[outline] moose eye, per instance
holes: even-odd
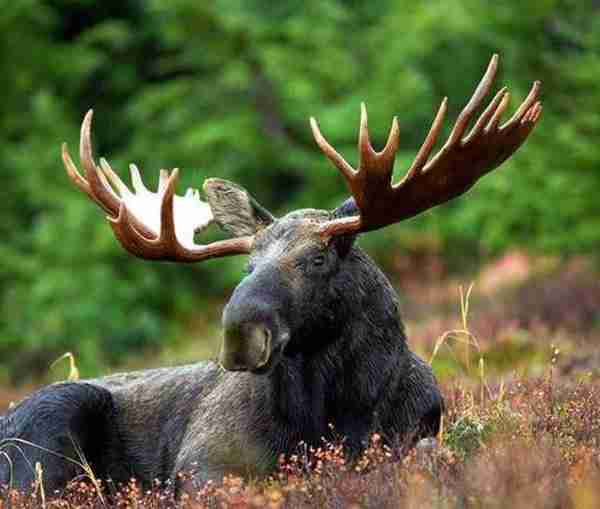
[[[318,255],[313,258],[313,264],[316,266],[322,266],[325,262],[325,256],[323,255]]]

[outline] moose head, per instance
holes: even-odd
[[[501,125],[501,117],[507,108],[510,95],[505,87],[498,92],[467,133],[469,124],[491,88],[498,67],[498,56],[494,55],[479,85],[459,116],[443,146],[432,156],[447,110],[447,97],[443,100],[423,144],[403,179],[394,185],[392,178],[395,156],[399,146],[399,126],[395,117],[385,146],[380,152],[374,150],[369,139],[366,108],[362,103],[358,144],[359,164],[355,169],[324,139],[314,117],[310,121],[315,141],[327,157],[340,170],[353,196],[335,211],[307,209],[294,211],[280,218],[274,217],[241,187],[225,180],[213,178],[205,180],[203,187],[207,202],[201,200],[198,190],[189,189],[183,197],[174,193],[179,172],[161,170],[157,192],[146,189],[135,164],[130,166],[133,193],[122,181],[104,158],[97,166],[92,155],[91,135],[92,111],[87,112],[81,128],[80,155],[84,176],[78,172],[64,144],[62,155],[67,172],[73,182],[108,214],[108,220],[117,239],[127,251],[140,258],[178,262],[199,262],[211,258],[243,254],[249,255],[248,274],[235,290],[223,313],[224,339],[218,360],[226,370],[247,370],[257,373],[267,372],[284,357],[320,348],[310,341],[311,327],[317,322],[321,331],[337,327],[335,308],[340,302],[340,293],[354,290],[347,284],[349,259],[357,235],[402,221],[463,194],[482,176],[496,168],[519,148],[537,123],[542,110],[538,97],[540,82],[534,83],[529,94],[511,118]],[[234,236],[230,239],[197,245],[193,237],[213,222]]]

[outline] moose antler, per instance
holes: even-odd
[[[139,258],[185,262],[194,262],[209,258],[248,253],[252,247],[253,236],[241,237],[200,245],[194,243],[194,234],[203,230],[214,220],[210,206],[201,200],[197,190],[189,189],[184,196],[175,195],[175,188],[178,177],[178,169],[174,169],[170,174],[165,170],[161,170],[157,192],[151,192],[144,186],[138,169],[133,163],[130,167],[133,194],[112,169],[106,160],[101,159],[99,168],[93,158],[91,138],[92,109],[83,119],[80,141],[80,159],[85,172],[85,178],[79,173],[69,154],[66,143],[62,147],[62,157],[68,175],[79,188],[108,213],[108,220],[117,238],[126,250]]]
[[[321,133],[315,118],[310,119],[313,135],[320,148],[345,177],[361,215],[332,220],[322,226],[321,233],[325,237],[347,233],[357,233],[377,229],[414,216],[421,212],[461,195],[471,188],[479,178],[497,167],[514,153],[521,146],[540,118],[542,107],[537,99],[540,87],[540,81],[534,82],[530,92],[509,121],[499,127],[500,120],[509,103],[510,94],[505,87],[500,90],[477,120],[468,135],[463,137],[472,117],[489,91],[497,71],[498,55],[494,54],[486,72],[471,98],[460,114],[445,145],[429,160],[430,155],[440,132],[447,109],[447,97],[443,100],[427,136],[404,178],[398,184],[392,185],[392,176],[395,157],[399,144],[399,132],[398,121],[394,118],[386,145],[381,152],[376,152],[370,144],[365,104],[361,104],[361,119],[358,145],[359,153],[359,165],[357,171],[328,143]]]

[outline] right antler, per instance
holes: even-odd
[[[194,234],[203,230],[214,220],[209,204],[201,201],[197,190],[189,189],[184,197],[174,194],[179,171],[175,168],[169,176],[167,170],[161,170],[157,193],[149,191],[142,182],[139,171],[135,165],[130,166],[133,194],[104,159],[100,159],[100,168],[94,163],[91,140],[91,125],[93,113],[91,109],[86,115],[81,126],[80,157],[85,173],[85,179],[78,171],[64,143],[62,149],[62,157],[69,177],[79,188],[108,213],[108,219],[116,237],[127,251],[140,258],[184,262],[194,262],[210,258],[251,252],[253,236],[241,237],[200,245],[194,243]],[[119,194],[114,191],[110,181]]]
[[[380,153],[374,150],[369,140],[366,109],[363,103],[359,139],[360,164],[356,171],[322,136],[315,119],[311,117],[311,125],[316,142],[325,154],[344,175],[361,215],[332,220],[324,224],[321,233],[325,237],[347,233],[358,233],[376,229],[404,220],[460,195],[472,187],[479,178],[497,167],[508,158],[520,147],[536,124],[542,111],[541,105],[537,98],[541,84],[536,81],[527,97],[510,120],[503,125],[499,126],[501,116],[508,106],[510,95],[506,88],[501,89],[481,115],[468,135],[463,138],[471,118],[489,91],[497,70],[498,55],[493,55],[485,74],[470,100],[459,116],[445,145],[428,161],[430,155],[442,127],[447,108],[447,97],[443,100],[428,135],[407,173],[400,183],[393,185],[391,181],[395,157],[399,144],[398,120],[394,119],[385,148]]]

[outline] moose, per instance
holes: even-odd
[[[143,259],[191,263],[224,256],[248,254],[247,274],[235,289],[222,314],[223,338],[217,361],[113,375],[96,379],[58,383],[42,388],[10,409],[0,420],[0,483],[27,490],[36,477],[34,465],[41,463],[46,490],[58,489],[80,474],[82,460],[98,477],[124,482],[133,477],[145,484],[157,479],[177,480],[179,472],[192,472],[187,482],[197,483],[229,473],[263,476],[275,469],[279,455],[296,452],[299,442],[319,446],[323,437],[342,436],[349,456],[360,454],[375,431],[389,444],[412,444],[438,433],[444,401],[429,365],[409,349],[400,314],[397,294],[382,272],[357,245],[357,236],[404,220],[461,195],[520,148],[540,118],[539,82],[535,82],[512,118],[500,124],[511,94],[503,87],[466,132],[492,86],[499,62],[495,54],[470,100],[459,115],[444,145],[430,158],[448,108],[444,98],[423,143],[402,181],[393,184],[392,174],[399,143],[399,122],[394,118],[384,149],[375,152],[370,142],[366,109],[362,103],[358,143],[359,163],[355,169],[327,142],[314,118],[309,119],[316,144],[343,175],[352,196],[332,211],[303,208],[277,219],[239,185],[212,177],[202,184],[206,201],[192,188],[182,196],[175,193],[179,170],[161,170],[157,192],[146,189],[136,165],[130,165],[132,192],[105,160],[94,161],[91,139],[92,110],[87,113],[81,127],[80,158],[84,173],[79,173],[64,143],[61,154],[69,177],[76,186],[104,211],[116,238],[129,253]],[[194,237],[214,222],[232,237],[206,244],[197,244]]]

